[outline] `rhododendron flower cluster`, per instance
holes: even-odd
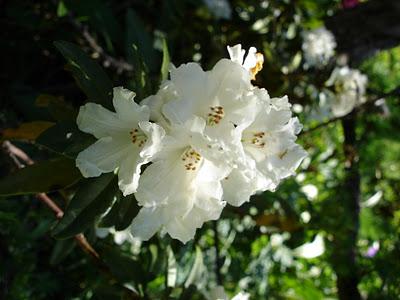
[[[334,37],[332,33],[324,27],[321,27],[316,29],[307,31],[303,34],[303,40],[302,49],[304,54],[304,58],[307,66],[319,68],[323,67],[328,64],[329,60],[334,56],[336,46],[336,42]]]
[[[228,48],[230,59],[222,59],[209,71],[204,71],[197,63],[188,63],[177,67],[171,66],[170,79],[164,82],[157,93],[136,104],[134,100],[134,93],[122,88],[115,88],[113,101],[115,112],[111,112],[97,104],[89,103],[81,107],[77,121],[80,130],[93,134],[99,140],[77,156],[77,166],[85,177],[93,177],[108,172],[117,171],[119,180],[118,185],[125,196],[134,193],[141,209],[131,225],[131,235],[147,240],[160,230],[167,232],[170,236],[184,242],[193,238],[196,230],[207,221],[218,219],[226,203],[237,206],[249,200],[251,195],[267,190],[274,191],[282,179],[293,174],[307,153],[296,142],[296,136],[302,128],[298,119],[293,118],[287,97],[271,98],[266,90],[252,85],[251,80],[262,67],[262,55],[257,53],[255,48],[250,49],[246,57],[241,45]],[[141,166],[151,162],[141,174]]]
[[[329,97],[330,105],[333,115],[338,117],[343,116],[349,113],[357,106],[365,102],[366,100],[365,94],[368,81],[367,76],[363,74],[358,70],[349,68],[347,65],[342,67],[338,67],[334,69],[330,77],[326,83],[326,85],[332,87],[335,93]]]

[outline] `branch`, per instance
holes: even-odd
[[[25,167],[25,165],[31,165],[35,163],[25,152],[8,141],[4,141],[2,145],[3,150],[7,153],[14,163],[19,170]],[[63,210],[45,193],[40,193],[36,195],[36,198],[46,205],[49,208],[53,211],[57,219],[61,219],[64,214]],[[94,259],[99,260],[100,256],[88,242],[83,234],[79,234],[75,236],[75,240],[82,249],[83,250],[94,258]]]
[[[360,278],[357,268],[356,253],[360,219],[359,217],[360,209],[360,184],[359,159],[357,147],[356,126],[356,112],[354,111],[342,120],[342,124],[344,135],[344,141],[343,148],[345,156],[345,176],[343,184],[339,188],[342,193],[337,202],[338,208],[338,214],[342,216],[337,219],[336,228],[333,233],[333,268],[337,276],[337,283],[338,295],[340,300],[360,300],[361,296],[358,287]]]
[[[104,65],[109,65],[115,68],[119,74],[125,71],[133,71],[133,66],[124,60],[122,59],[117,59],[107,54],[101,46],[97,42],[89,32],[87,26],[82,25],[81,23],[72,18],[70,21],[74,27],[78,29],[91,48],[102,57],[104,61]]]
[[[66,16],[69,22],[76,30],[80,32],[82,36],[88,44],[93,50],[96,53],[103,59],[103,64],[106,66],[111,66],[116,69],[119,74],[125,71],[128,72],[133,71],[133,66],[125,60],[121,59],[117,59],[106,53],[106,51],[99,45],[94,37],[90,33],[87,26],[82,24],[81,22],[77,21],[72,12],[69,11]],[[53,0],[53,3],[57,6],[59,1]]]
[[[5,153],[10,157],[18,169],[21,169],[25,167],[25,165],[31,165],[35,162],[21,149],[17,147],[7,140],[2,143],[2,148]],[[101,271],[102,271],[112,278],[113,281],[116,281],[108,267],[104,263],[97,252],[90,244],[82,233],[75,235],[75,240],[82,250],[91,256],[94,260]],[[62,209],[45,193],[40,193],[36,195],[37,200],[38,199],[54,212],[57,219],[61,219],[63,217],[64,213]],[[122,285],[117,283],[120,288],[130,295],[130,299],[142,299],[137,293],[130,289]]]
[[[383,93],[376,91],[369,91],[376,95],[376,97],[365,102],[359,105],[352,110],[356,112],[357,112],[370,105],[375,103],[379,100],[386,97],[393,96],[400,96],[400,87],[398,87],[394,89],[387,93]],[[300,132],[299,136],[304,135],[324,127],[339,120],[345,119],[351,112],[350,113],[345,115],[332,118],[315,126],[301,132]]]

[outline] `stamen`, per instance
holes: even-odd
[[[210,107],[211,113],[208,113],[207,124],[211,126],[219,124],[219,123],[222,119],[224,116],[224,111],[222,106],[213,106],[215,107]]]
[[[288,149],[286,149],[286,150],[279,154],[278,157],[282,160],[287,153],[288,153]]]
[[[142,147],[146,142],[147,141],[147,137],[143,132],[136,128],[132,129],[129,133],[130,134],[132,143],[137,145],[138,147]]]
[[[253,146],[257,147],[258,148],[263,148],[266,146],[266,142],[265,138],[266,136],[266,132],[249,132],[245,133],[241,141],[244,143],[249,143]]]
[[[188,147],[183,153],[181,157],[181,159],[184,163],[184,166],[187,171],[192,171],[196,170],[201,159],[201,155],[193,149],[190,147]]]

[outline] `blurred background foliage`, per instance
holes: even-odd
[[[231,1],[230,18],[220,18],[201,1],[185,0],[113,1],[109,0],[0,1],[1,51],[0,93],[2,140],[10,140],[38,163],[16,176],[16,165],[5,151],[0,158],[0,299],[206,299],[205,292],[220,283],[231,296],[243,289],[251,294],[251,299],[338,299],[337,276],[343,268],[356,275],[358,288],[364,299],[400,299],[400,132],[399,96],[388,96],[378,105],[364,105],[357,115],[355,129],[359,154],[357,169],[361,179],[359,225],[349,221],[354,214],[343,201],[349,191],[345,188],[347,158],[343,147],[344,133],[340,122],[331,122],[314,130],[321,122],[329,120],[329,116],[313,114],[320,93],[333,68],[333,64],[322,70],[304,69],[301,49],[302,31],[323,25],[325,19],[343,9],[340,1],[312,0]],[[83,181],[73,166],[73,158],[92,141],[84,134],[78,132],[74,121],[79,107],[88,99],[107,104],[111,87],[122,85],[136,92],[138,101],[155,92],[166,75],[168,60],[177,65],[190,61],[200,62],[204,69],[210,69],[221,57],[227,57],[226,45],[240,43],[246,48],[254,46],[265,55],[265,63],[254,84],[266,88],[272,97],[287,94],[305,128],[299,140],[309,154],[295,177],[285,181],[275,193],[268,192],[254,196],[251,202],[239,208],[228,207],[219,221],[208,223],[197,232],[195,240],[184,245],[165,236],[158,236],[145,243],[130,242],[113,231],[104,237],[97,227],[114,227],[116,231],[125,229],[137,212],[135,199],[120,196],[112,175]],[[365,60],[357,67],[369,77],[369,98],[376,99],[400,86],[400,48],[392,48]],[[47,192],[63,210],[70,202],[64,221],[57,222],[54,214],[33,195],[39,192]],[[345,241],[353,231],[359,232],[356,243],[348,245],[356,256],[355,266],[349,266],[338,254],[342,249],[337,239]],[[84,253],[72,238],[83,231],[87,239],[100,255],[100,260]]]

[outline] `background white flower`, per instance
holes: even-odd
[[[316,29],[309,31],[304,32],[303,36],[303,40],[302,49],[304,54],[304,58],[307,66],[320,68],[328,64],[329,60],[333,57],[334,53],[335,53],[336,43],[335,39],[332,33],[324,27],[321,27]]]
[[[357,106],[365,102],[366,100],[365,94],[368,81],[367,76],[363,74],[358,70],[349,68],[347,65],[343,67],[338,67],[334,69],[330,77],[326,83],[326,85],[333,88],[335,94],[331,94],[328,97],[328,102],[334,115],[339,117],[349,113]]]
[[[116,112],[111,112],[98,104],[92,103],[88,103],[81,107],[77,118],[77,122],[79,129],[95,136],[99,140],[78,154],[76,164],[84,177],[96,177],[103,173],[111,172],[118,169],[118,185],[125,196],[135,192],[137,188],[140,175],[140,168],[143,164],[147,163],[152,156],[159,151],[164,133],[163,128],[156,124],[148,122],[150,113],[148,106],[140,106],[134,102],[135,93],[117,86],[113,91],[113,104]]]

